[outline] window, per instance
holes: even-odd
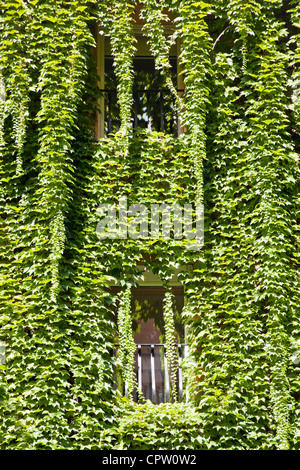
[[[154,403],[170,402],[170,379],[167,365],[164,322],[163,313],[163,303],[165,290],[159,278],[148,272],[146,274],[144,283],[137,288],[131,288],[132,299],[131,304],[133,324],[134,340],[136,345],[135,370],[138,387],[143,393],[144,398],[150,400]],[[175,280],[172,290],[174,295],[174,312],[178,357],[177,387],[178,391],[178,399],[181,400],[183,396],[181,362],[185,355],[185,332],[181,316],[182,311],[184,304],[184,290],[182,286],[178,285]],[[113,294],[115,294],[121,289],[118,287],[112,287]],[[134,398],[137,399],[137,392]]]
[[[145,398],[149,399],[155,403],[168,402],[170,398],[170,388],[166,356],[165,337],[163,314],[163,302],[165,291],[164,287],[159,286],[155,287],[145,286],[136,289],[132,292],[133,300],[134,338],[137,346],[136,362],[135,367],[139,387],[142,391]],[[178,351],[178,359],[179,365],[177,382],[180,396],[182,399],[182,382],[180,364],[183,355],[184,329],[180,317],[183,306],[183,287],[173,287],[173,292],[175,297],[174,312],[176,328]]]
[[[0,102],[5,102],[5,85],[1,75],[1,68],[0,70]]]
[[[164,87],[162,78],[160,72],[155,69],[155,63],[146,38],[140,32],[137,25],[135,29],[137,41],[137,48],[136,55],[133,61],[135,75],[133,87],[133,93],[134,103],[132,111],[132,131],[134,132],[138,129],[145,129],[159,131],[177,136],[181,133],[181,129],[178,123],[178,117],[175,111],[174,99],[170,91]],[[111,54],[109,38],[101,36],[97,33],[97,63],[99,79],[99,85],[102,95],[98,103],[100,112],[97,118],[96,129],[97,138],[104,137],[118,130],[120,125],[116,88],[117,84],[113,66],[113,59]],[[171,48],[170,53],[171,72],[174,85],[180,92],[184,90],[181,77],[178,73],[178,50],[179,46],[176,44]]]

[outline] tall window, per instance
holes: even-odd
[[[137,51],[133,61],[134,71],[133,96],[134,100],[132,112],[132,134],[139,129],[145,129],[159,131],[177,136],[181,131],[178,122],[178,117],[175,110],[174,99],[169,89],[166,89],[160,72],[155,69],[155,62],[151,54],[147,39],[141,34],[137,34]],[[117,100],[117,82],[114,70],[109,38],[99,37],[97,42],[97,60],[100,79],[99,87],[101,91],[102,95],[99,101],[100,115],[98,116],[97,131],[97,137],[103,137],[115,132],[119,129],[120,123],[119,108]],[[182,83],[181,78],[178,73],[178,46],[174,44],[170,51],[171,76],[175,87],[180,93],[182,90]]]
[[[133,300],[133,320],[134,338],[137,348],[135,367],[139,387],[142,391],[145,398],[151,400],[155,403],[168,402],[170,398],[169,378],[167,371],[167,363],[165,343],[165,328],[163,316],[163,302],[165,293],[165,289],[160,286],[151,287],[145,286],[133,290],[132,294]],[[183,287],[177,286],[173,288],[174,300],[174,313],[178,351],[179,368],[177,381],[178,385],[179,399],[182,394],[182,382],[180,366],[180,362],[184,353],[184,329],[181,318],[181,314],[184,302],[183,291]]]

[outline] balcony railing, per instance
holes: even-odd
[[[135,89],[133,92],[133,104],[132,127],[133,131],[140,129],[154,130],[171,134],[178,137],[178,117],[175,104],[175,100],[169,89]],[[118,129],[120,125],[119,114],[119,109],[117,101],[117,90],[113,89],[104,89],[100,90],[104,97],[105,129],[107,136]],[[185,90],[178,89],[177,92],[181,93]]]
[[[166,348],[166,344],[148,344],[138,344],[137,346],[135,367],[138,389],[136,395],[138,395],[140,389],[143,397],[157,404],[165,402],[169,402],[172,400],[171,383],[167,361]],[[184,354],[184,344],[177,344],[178,358],[177,382],[176,386],[177,392],[177,400],[182,402],[183,396],[182,361]],[[126,385],[125,386],[125,396],[128,396]]]

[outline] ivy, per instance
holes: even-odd
[[[11,2],[7,11],[6,17],[2,21],[3,40],[1,48],[1,55],[0,59],[1,63],[2,74],[7,77],[5,84],[7,99],[5,103],[6,112],[11,113],[13,121],[12,130],[12,134],[16,147],[15,153],[16,157],[16,175],[22,174],[22,156],[24,143],[26,136],[26,130],[28,115],[29,98],[30,78],[29,69],[31,68],[32,58],[25,53],[25,39],[28,35],[29,23],[29,12],[27,7],[21,2]]]
[[[119,360],[122,373],[123,383],[127,390],[128,396],[132,398],[135,383],[134,374],[134,362],[136,346],[134,342],[132,330],[131,303],[131,288],[129,285],[123,294],[121,291],[120,303],[118,311],[118,328],[120,345],[118,351]]]
[[[191,1],[181,2],[178,13],[178,17],[174,20],[177,27],[179,36],[181,40],[181,53],[180,58],[184,72],[184,81],[186,89],[185,96],[185,109],[182,115],[182,121],[187,128],[191,138],[190,151],[194,161],[194,169],[197,180],[197,185],[195,201],[199,204],[203,203],[203,161],[206,157],[206,138],[205,134],[206,112],[206,105],[208,100],[209,88],[209,84],[210,61],[209,56],[212,45],[211,39],[208,33],[206,22],[204,18],[210,10],[210,6],[202,2],[195,3]]]
[[[177,111],[183,110],[183,103],[170,75],[170,71],[171,65],[169,59],[170,47],[176,42],[176,32],[168,37],[164,34],[163,25],[164,23],[168,23],[170,20],[168,16],[164,11],[167,5],[163,2],[158,2],[155,0],[147,0],[145,3],[145,10],[141,10],[141,15],[145,22],[144,29],[149,38],[149,44],[151,52],[155,59],[156,68],[161,71],[166,83],[166,87],[169,88],[175,100]]]
[[[199,393],[198,400],[206,416],[214,414],[212,420],[218,428],[219,447],[230,448],[256,447],[255,440],[267,430],[277,430],[276,438],[265,445],[287,448],[291,439],[288,415],[293,406],[289,391],[287,361],[290,340],[294,333],[289,328],[294,309],[285,293],[291,289],[298,297],[290,280],[297,278],[295,265],[290,263],[296,234],[297,168],[294,163],[294,149],[288,137],[288,85],[289,56],[284,49],[285,28],[278,21],[268,3],[261,5],[265,14],[259,16],[259,7],[254,3],[232,2],[219,15],[223,18],[223,32],[230,21],[237,26],[237,36],[228,28],[225,44],[218,44],[215,57],[213,95],[215,99],[216,112],[211,111],[208,120],[208,155],[215,155],[207,166],[205,199],[209,221],[209,230],[206,237],[206,268],[198,271],[205,275],[200,300],[193,294],[196,311],[192,320],[194,356],[199,364],[198,375],[203,379],[203,388],[197,382],[193,388]],[[252,418],[251,395],[260,405],[259,417]],[[274,412],[274,418],[267,413],[270,396]],[[228,422],[236,434],[226,434]],[[229,292],[227,286],[231,278],[233,287]],[[253,387],[249,382],[255,373]]]
[[[165,295],[164,304],[164,313],[163,311],[165,325],[166,347],[166,353],[168,365],[170,376],[170,381],[171,399],[176,401],[178,392],[177,387],[178,355],[176,345],[174,313],[173,296],[171,290],[168,290]]]

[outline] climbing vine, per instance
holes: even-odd
[[[111,20],[109,23],[110,29],[111,47],[114,60],[115,73],[118,80],[117,91],[118,89],[118,101],[120,109],[120,117],[121,123],[118,135],[120,138],[119,142],[125,157],[128,151],[128,136],[130,127],[131,113],[133,102],[132,90],[133,76],[133,66],[132,61],[135,50],[135,40],[131,26],[131,16],[134,10],[134,2],[121,3],[117,1],[111,4],[106,11]]]
[[[164,23],[162,22],[168,23],[170,20],[167,14],[163,10],[167,7],[164,2],[158,2],[155,0],[146,0],[145,5],[146,9],[141,11],[141,15],[145,22],[144,29],[149,39],[150,50],[155,59],[156,67],[162,74],[165,80],[166,85],[170,90],[175,99],[176,107],[179,112],[183,110],[183,104],[181,98],[173,81],[170,72],[171,66],[169,58],[170,50],[172,44],[176,43],[176,35],[174,30],[173,35],[166,36],[164,33]]]
[[[236,431],[242,435],[243,422],[249,439],[248,444],[239,443],[233,436],[220,431],[222,442],[215,445],[228,448],[232,446],[257,446],[254,441],[267,427],[271,434],[276,428],[275,439],[263,445],[287,448],[291,437],[289,414],[293,407],[288,376],[289,343],[299,328],[289,329],[290,322],[296,312],[285,292],[292,290],[298,296],[297,262],[292,253],[297,243],[297,190],[298,172],[293,143],[290,137],[288,87],[290,54],[286,52],[286,29],[276,14],[276,6],[267,2],[259,5],[265,13],[259,15],[259,8],[255,3],[233,2],[227,6],[220,6],[218,18],[223,18],[222,32],[226,29],[229,21],[241,25],[234,33],[230,27],[224,35],[224,45],[218,43],[214,52],[214,80],[212,96],[216,97],[216,113],[211,109],[208,119],[208,143],[207,154],[211,156],[206,171],[205,200],[209,226],[205,242],[206,266],[202,268],[204,286],[199,298],[195,297],[196,312],[193,318],[195,357],[199,358],[199,376],[204,378],[205,388],[195,384],[195,390],[201,391],[200,404],[206,414],[215,412],[213,420],[224,431],[229,421],[236,422]],[[260,419],[252,418],[251,396],[261,403]],[[270,396],[274,412],[273,417],[267,413]],[[297,278],[296,285],[292,286],[291,278]],[[249,381],[252,376],[255,384],[250,387]],[[226,286],[232,282],[232,288],[229,292]],[[267,383],[267,395],[263,390]],[[265,227],[263,221],[269,221]]]
[[[120,345],[118,351],[118,358],[120,363],[123,382],[123,386],[126,387],[128,396],[132,398],[135,384],[134,371],[134,366],[135,350],[136,348],[133,337],[132,328],[131,301],[131,288],[129,285],[124,292],[121,292],[119,309],[118,310],[118,328]]]
[[[176,401],[178,399],[177,395],[178,391],[177,386],[178,356],[176,345],[174,313],[173,296],[171,291],[167,290],[164,301],[164,312],[163,312],[165,324],[166,348],[166,352],[169,371],[170,375],[171,395],[171,399]]]
[[[299,365],[291,358],[300,335],[299,320],[299,6],[297,1],[267,0],[246,2],[242,0],[200,2],[189,0],[147,0],[139,6],[135,1],[0,0],[0,84],[0,213],[0,341],[5,344],[6,361],[0,365],[1,449],[33,449],[138,448],[141,434],[144,446],[161,447],[171,436],[169,414],[176,419],[176,447],[214,449],[299,449]],[[141,278],[140,263],[168,284],[175,268],[185,289],[186,303],[184,310],[189,355],[186,368],[189,403],[155,407],[121,400],[114,387],[116,363],[122,364],[123,379],[131,395],[134,387],[133,366],[134,349],[129,286],[138,286]],[[126,196],[128,206],[142,202],[148,210],[153,203],[205,204],[204,246],[201,251],[188,250],[184,240],[142,237],[98,239],[99,204],[118,205],[121,196]],[[183,132],[178,139],[161,132],[132,132],[133,81],[136,38],[132,29],[133,16],[143,22],[142,29],[166,85],[175,99]],[[94,125],[98,96],[95,58],[96,31],[109,36],[116,78],[121,127],[116,134],[94,141]],[[175,392],[173,295],[167,290],[164,306],[166,339],[174,396]],[[180,61],[185,91],[179,95],[170,76],[169,50],[176,41],[180,42]],[[165,425],[156,436],[144,427],[154,418]],[[116,297],[110,290],[111,283],[121,286],[122,294]],[[164,24],[173,26],[172,34],[165,34]],[[113,309],[119,304],[119,315],[116,320]],[[186,413],[192,423],[191,428],[182,414]]]

